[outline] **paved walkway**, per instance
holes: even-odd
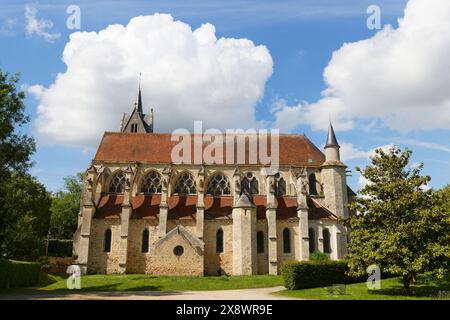
[[[271,293],[285,289],[280,286],[278,287],[250,289],[202,291],[147,291],[125,292],[121,291],[111,292],[89,292],[81,293],[53,292],[48,294],[30,295],[22,295],[0,296],[0,299],[26,299],[61,300],[285,300],[290,298],[273,295]]]

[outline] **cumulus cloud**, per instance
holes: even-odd
[[[298,119],[300,123],[309,123],[313,129],[326,129],[330,115],[337,130],[349,130],[361,123],[372,122],[375,118],[391,129],[404,132],[411,130],[450,129],[450,92],[448,88],[450,81],[450,73],[445,70],[450,70],[450,1],[434,0],[410,0],[406,7],[403,18],[399,20],[399,26],[395,29],[388,25],[368,39],[352,43],[346,43],[338,50],[334,52],[330,61],[324,71],[324,78],[327,88],[322,93],[322,98],[314,103],[303,103],[296,106],[285,106],[275,112],[275,122],[288,118],[287,127],[292,126],[289,117]]]
[[[162,14],[132,18],[127,25],[111,25],[98,32],[78,32],[72,33],[63,53],[63,61],[67,66],[67,71],[58,75],[55,81],[48,88],[34,85],[29,90],[39,99],[38,114],[36,125],[40,137],[54,143],[88,146],[95,145],[105,130],[117,131],[122,112],[130,112],[136,100],[138,88],[138,74],[142,72],[141,86],[143,95],[144,111],[149,112],[150,107],[155,108],[155,129],[159,132],[169,132],[176,128],[192,128],[194,120],[204,120],[204,128],[250,127],[259,125],[255,115],[255,105],[262,98],[266,81],[272,75],[273,65],[271,56],[266,46],[253,44],[249,39],[216,38],[214,25],[207,23],[194,30],[187,24],[173,19],[171,15]]]
[[[26,5],[25,8],[26,27],[25,28],[26,34],[29,38],[34,34],[45,39],[45,40],[49,42],[53,42],[61,37],[60,33],[51,33],[47,31],[53,28],[53,21],[46,19],[37,19],[37,8],[30,5]]]

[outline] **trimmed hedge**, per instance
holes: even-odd
[[[346,261],[322,261],[318,262],[302,261],[295,261],[291,262],[288,262],[282,265],[281,270],[285,287],[289,290],[293,290],[310,288],[330,286],[334,284],[347,284],[366,280],[362,278],[351,278],[346,273],[348,269]]]
[[[40,277],[41,264],[36,262],[30,262],[10,260],[0,260],[0,288],[7,288],[25,286],[31,286],[38,285]]]
[[[48,245],[48,256],[55,257],[72,257],[73,244],[73,240],[50,239]]]

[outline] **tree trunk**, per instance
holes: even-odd
[[[403,287],[406,294],[406,295],[410,295],[411,291],[410,286],[412,280],[412,276],[409,274],[403,276]]]

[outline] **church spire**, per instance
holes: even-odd
[[[330,120],[328,131],[327,140],[325,146],[325,148],[330,147],[339,147],[339,145],[336,138],[333,127],[331,122]]]
[[[142,99],[141,90],[141,77],[142,73],[140,73],[139,76],[139,91],[138,96],[137,109],[138,113],[142,115],[143,113]]]

